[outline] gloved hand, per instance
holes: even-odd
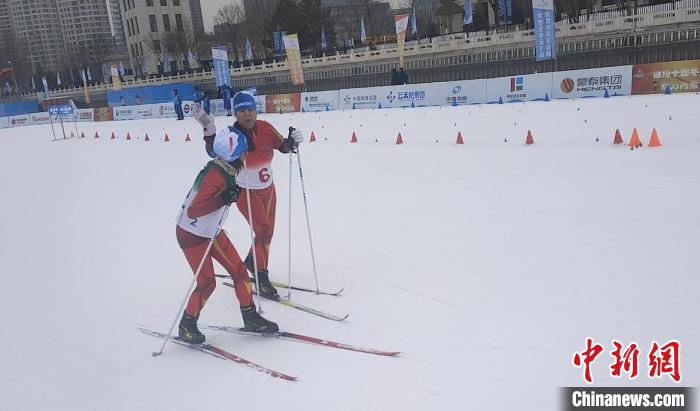
[[[233,184],[222,191],[220,195],[224,204],[229,205],[237,201],[238,197],[239,197],[240,189],[237,184]]]
[[[217,130],[214,122],[214,118],[203,109],[201,102],[197,102],[193,104],[192,112],[195,119],[203,128],[205,136],[211,136],[216,134]]]
[[[290,134],[290,138],[294,141],[295,146],[297,146],[304,141],[304,135],[302,131],[298,129],[294,129]]]

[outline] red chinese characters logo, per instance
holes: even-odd
[[[593,381],[590,369],[590,364],[595,361],[596,357],[603,352],[603,346],[599,344],[593,344],[593,340],[589,337],[586,341],[586,349],[580,353],[576,352],[573,358],[573,362],[574,366],[579,367],[584,366],[584,377],[587,383],[592,383]]]
[[[666,374],[675,382],[680,382],[682,378],[680,371],[680,342],[673,340],[661,346],[654,340],[648,355],[648,378],[659,378]],[[623,373],[628,374],[629,379],[635,379],[639,374],[639,359],[640,349],[636,343],[630,343],[627,347],[617,340],[612,340],[613,349],[610,355],[613,360],[610,366],[610,375],[614,378],[621,378]],[[594,343],[592,338],[587,338],[585,351],[574,353],[573,365],[577,367],[584,367],[584,378],[587,383],[594,383],[591,371],[591,365],[604,350],[601,344]]]
[[[654,341],[648,357],[649,361],[649,378],[658,378],[662,376],[662,374],[667,374],[676,382],[680,382],[681,378],[680,371],[680,342],[673,340],[660,347],[658,343]]]

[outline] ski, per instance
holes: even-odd
[[[348,318],[349,313],[342,317],[338,316],[315,309],[292,301],[281,297],[273,298],[262,296],[262,298],[279,303],[286,306],[311,314],[327,319],[335,321],[342,321]],[[224,285],[234,288],[233,283],[223,282]],[[254,289],[253,294],[258,294]]]
[[[335,292],[323,291],[317,291],[310,288],[301,287],[297,286],[290,286],[286,283],[271,281],[271,283],[274,287],[282,289],[286,289],[290,288],[293,290],[323,295],[338,296],[344,291],[344,287]],[[224,278],[228,279],[231,278],[229,275],[219,274],[214,275],[219,278]],[[255,284],[255,278],[251,277],[250,281]]]
[[[221,359],[228,360],[241,364],[267,374],[273,377],[291,381],[297,380],[297,377],[291,376],[285,374],[257,364],[243,358],[239,356],[207,343],[200,344],[196,344],[185,342],[179,337],[171,336],[170,341],[182,346],[206,353],[213,356]],[[162,339],[166,337],[167,334],[140,327],[137,327],[138,330],[147,335]]]
[[[402,353],[398,351],[388,351],[356,346],[327,340],[315,337],[282,331],[271,333],[261,333],[228,326],[199,325],[200,328],[210,330],[221,331],[238,334],[281,339],[308,343],[316,345],[321,345],[334,348],[383,356],[388,356],[393,357]]]

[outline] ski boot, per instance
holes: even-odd
[[[266,268],[261,270],[259,270],[257,276],[260,287],[259,291],[261,296],[267,298],[275,300],[280,298],[276,289],[271,283],[269,279],[269,272]],[[255,272],[252,255],[249,254],[245,259],[244,264],[249,271],[253,274],[253,283],[255,283]]]
[[[197,323],[198,317],[192,317],[188,315],[183,313],[179,326],[178,333],[180,338],[184,341],[188,343],[195,344],[201,344],[205,342],[205,336],[199,331],[197,327]]]
[[[277,324],[264,318],[257,312],[254,304],[247,307],[241,307],[241,311],[244,323],[244,327],[243,330],[264,333],[271,333],[278,332],[279,328]]]

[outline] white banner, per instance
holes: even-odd
[[[6,128],[10,126],[9,125],[8,117],[0,117],[0,129]]]
[[[219,116],[224,116],[228,113],[227,112],[224,107],[223,103],[223,99],[211,99],[210,102],[210,111],[212,115]]]
[[[138,106],[121,106],[117,107],[113,107],[113,117],[115,121],[128,120],[133,120],[137,118],[135,114],[135,108]]]
[[[28,114],[22,114],[24,115],[9,116],[8,119],[9,127],[16,127],[25,126],[30,124],[30,115]]]
[[[303,110],[309,112],[332,110],[336,110],[338,107],[339,91],[323,91],[319,92],[304,92],[301,96],[301,105]]]
[[[470,80],[466,81],[433,83],[429,86],[427,91],[426,104],[430,106],[447,105],[465,105],[470,104],[485,103],[487,99],[486,81],[482,80]]]
[[[30,116],[29,124],[35,125],[36,124],[49,124],[50,120],[48,112],[41,112],[39,113],[31,113]]]
[[[391,87],[369,87],[371,88],[351,89],[346,89],[340,90],[339,94],[338,103],[339,109],[368,108],[377,108],[383,94],[384,89],[388,89]]]
[[[611,67],[595,69],[588,69],[553,73],[552,92],[554,98],[572,98],[595,97],[604,97],[606,89],[608,92],[609,96],[620,95],[631,95],[632,83],[632,65],[627,66]]]
[[[506,77],[490,79],[486,80],[487,84],[487,103],[498,103],[500,98],[503,103],[522,101],[542,100],[547,96],[552,99],[552,73],[543,73],[527,75]]]
[[[80,109],[74,113],[74,117],[75,121],[80,122],[90,122],[94,121],[94,109]]]

